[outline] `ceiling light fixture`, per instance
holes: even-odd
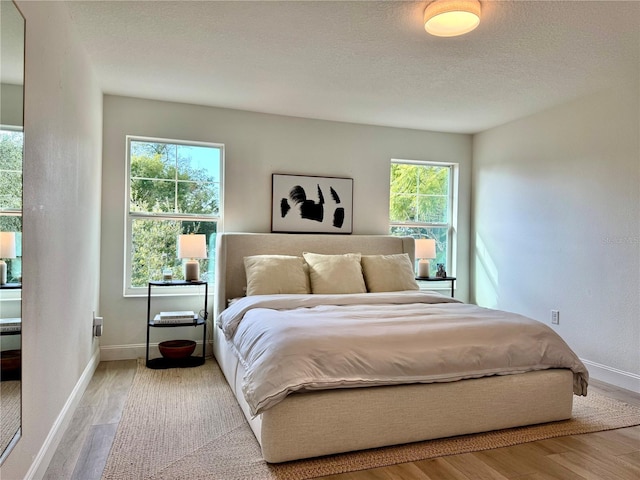
[[[458,36],[469,32],[476,28],[479,24],[480,20],[481,6],[479,0],[435,0],[428,5],[424,12],[424,25],[427,32],[435,36],[446,37]]]

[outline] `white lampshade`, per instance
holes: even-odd
[[[186,258],[199,259],[207,258],[206,245],[206,236],[203,234],[187,234],[187,235],[178,235],[178,257],[182,259]]]
[[[480,23],[481,6],[479,0],[435,0],[427,6],[424,12],[424,26],[426,31],[434,36],[449,37],[461,35],[469,32],[475,29]]]
[[[434,239],[415,239],[415,257],[418,259],[432,259],[436,258],[436,245]]]
[[[0,232],[0,259],[5,258],[16,258],[16,239],[15,232]]]
[[[178,257],[182,259],[189,259],[184,264],[184,268],[185,282],[200,281],[199,266],[197,259],[207,258],[206,247],[206,236],[203,234],[178,235]]]

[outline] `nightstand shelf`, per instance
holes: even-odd
[[[454,297],[455,288],[454,288],[456,277],[416,277],[416,280],[420,282],[420,281],[431,282],[445,281],[449,281],[451,285],[451,297]]]
[[[196,281],[190,282],[178,280],[169,282],[159,281],[148,282],[147,309],[147,328],[146,351],[146,367],[154,369],[179,368],[186,368],[198,366],[204,364],[205,360],[206,338],[206,330],[208,291],[208,283],[204,281]],[[198,286],[203,284],[205,288],[204,299],[204,305],[203,316],[195,314],[192,322],[180,323],[156,323],[157,316],[151,317],[151,309],[152,287]],[[185,358],[173,359],[162,357],[149,359],[150,333],[151,328],[171,328],[198,327],[203,326],[202,356],[190,356]]]

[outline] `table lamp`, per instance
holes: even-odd
[[[7,264],[1,259],[9,259],[16,258],[16,251],[15,232],[0,232],[0,285],[3,285],[7,283]]]
[[[427,278],[429,277],[430,267],[429,259],[433,259],[436,258],[436,248],[434,239],[421,239],[415,239],[415,257],[419,259],[418,268],[418,277]]]
[[[178,236],[178,257],[181,259],[188,259],[184,264],[185,281],[200,281],[199,267],[199,263],[197,259],[207,258],[206,247],[206,236],[203,234],[187,234]]]

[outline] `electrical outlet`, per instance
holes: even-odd
[[[551,323],[555,325],[559,325],[559,311],[557,310],[551,310]]]

